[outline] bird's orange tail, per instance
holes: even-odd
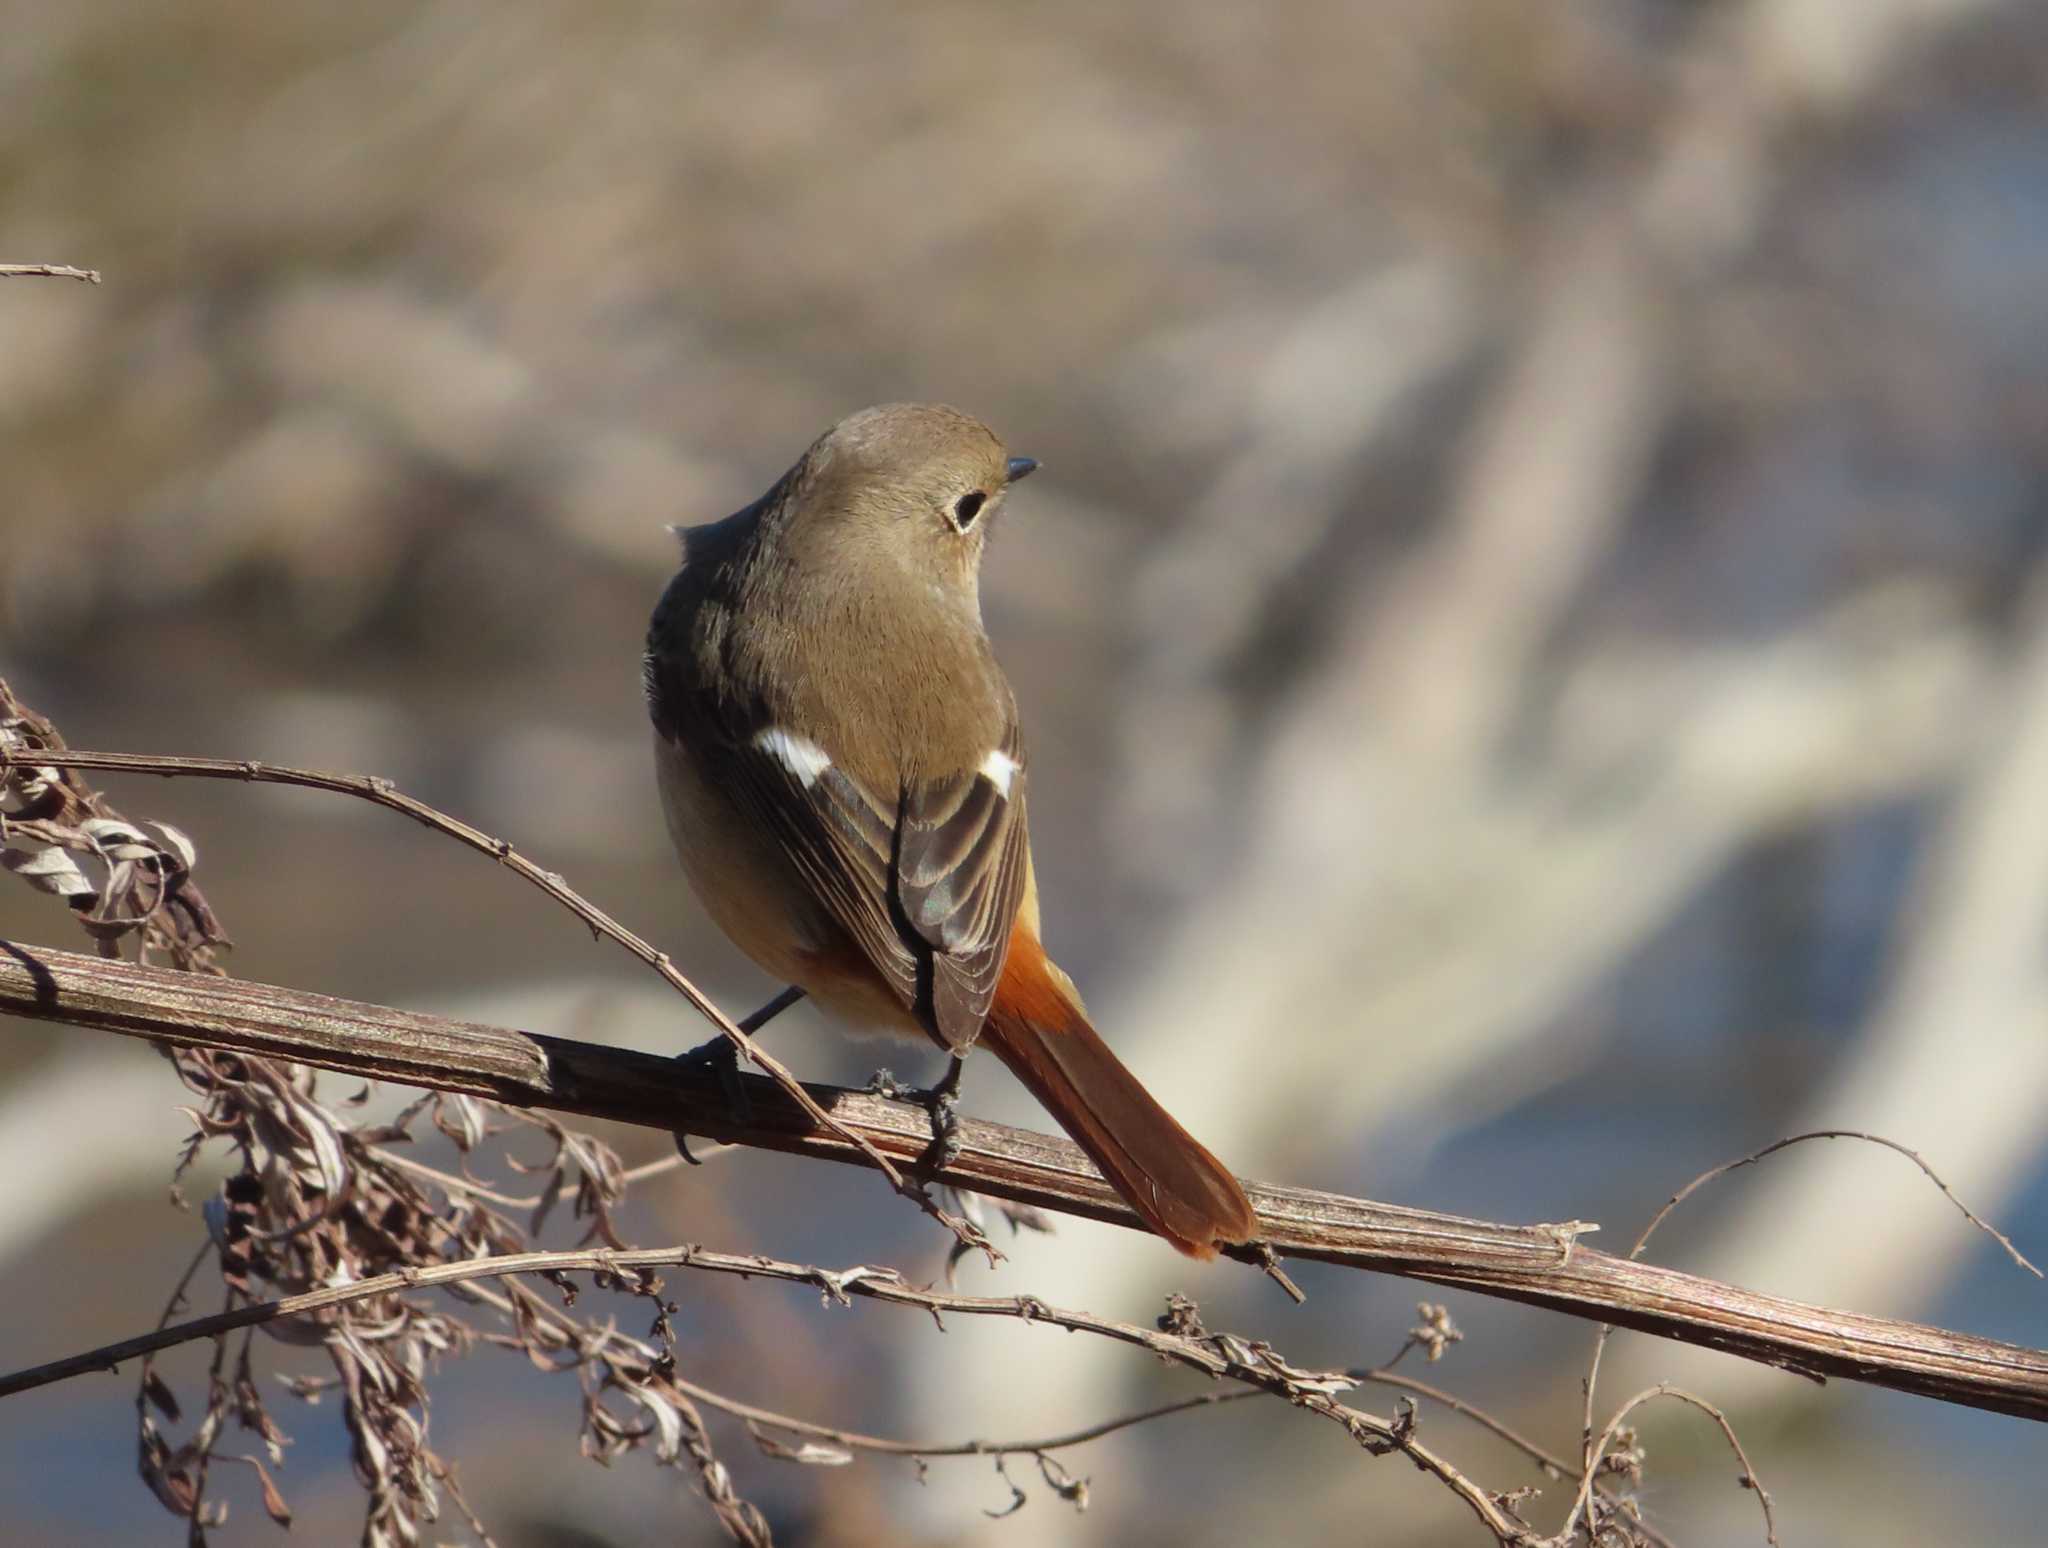
[[[1020,929],[1012,947],[981,1038],[1095,1162],[1116,1190],[1152,1229],[1185,1255],[1213,1259],[1218,1244],[1248,1242],[1257,1235],[1257,1219],[1237,1179],[1157,1102],[1095,1032],[1059,970],[1049,962],[1038,941]]]

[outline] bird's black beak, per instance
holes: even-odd
[[[1038,460],[1028,457],[1010,457],[1007,463],[1007,482],[1013,484],[1028,476],[1039,467]]]

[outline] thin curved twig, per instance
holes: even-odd
[[[1755,1151],[1702,1172],[1670,1196],[1649,1221],[1627,1255],[1629,1262],[1639,1261],[1652,1237],[1672,1212],[1699,1189],[1729,1173],[1758,1163],[1781,1150],[1812,1140],[1844,1138],[1860,1140],[1892,1150],[1911,1160],[1970,1223],[1999,1243],[2015,1264],[2041,1279],[2042,1271],[2018,1250],[2012,1240],[1973,1212],[1919,1153],[1894,1140],[1862,1131],[1830,1129],[1809,1131],[1778,1139]],[[1595,1392],[1604,1352],[1616,1326],[1604,1322],[1597,1332],[1595,1346],[1583,1386],[1584,1404],[1582,1423],[1582,1471],[1593,1470],[1598,1455],[1593,1445]]]
[[[1808,1131],[1779,1139],[1743,1157],[1722,1164],[1698,1176],[1670,1197],[1648,1224],[1631,1253],[1632,1258],[1641,1251],[1672,1210],[1701,1187],[1726,1174],[1757,1163],[1779,1151],[1804,1142],[1821,1139],[1853,1139],[1890,1149],[1912,1161],[1968,1222],[1997,1242],[2016,1265],[2042,1280],[2048,1276],[2016,1247],[2010,1238],[1969,1209],[1919,1152],[1884,1136],[1848,1129],[1824,1129]]]

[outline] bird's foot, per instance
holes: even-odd
[[[948,1166],[958,1157],[961,1147],[957,1109],[964,1061],[955,1055],[942,1079],[930,1088],[913,1087],[900,1081],[886,1068],[877,1070],[864,1090],[894,1100],[910,1102],[925,1108],[929,1115],[933,1144],[933,1163],[938,1167]]]
[[[710,1073],[718,1080],[727,1111],[734,1122],[743,1124],[752,1121],[752,1110],[738,1071],[737,1046],[728,1038],[721,1035],[675,1057],[675,1062],[692,1074]],[[703,1164],[689,1149],[688,1135],[683,1129],[672,1130],[679,1154],[692,1165]]]
[[[719,1035],[677,1057],[677,1062],[692,1073],[712,1072],[718,1078],[729,1117],[737,1124],[751,1123],[753,1114],[738,1072],[738,1047],[729,1037]],[[737,1024],[740,1031],[750,1036],[804,996],[805,991],[793,985],[784,989]],[[673,1132],[678,1151],[692,1166],[702,1164],[689,1150],[687,1133],[679,1129]]]

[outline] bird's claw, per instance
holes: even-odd
[[[886,1068],[877,1070],[864,1089],[867,1093],[924,1107],[929,1115],[936,1166],[943,1168],[957,1159],[961,1149],[959,1134],[960,1122],[957,1111],[962,1064],[956,1056],[944,1078],[930,1088],[907,1086]]]
[[[936,1147],[935,1164],[940,1169],[953,1165],[961,1153],[960,1121],[957,1109],[959,1098],[957,1086],[953,1089],[934,1088],[928,1106],[934,1143]]]
[[[919,1089],[904,1085],[887,1067],[876,1069],[863,1089],[865,1093],[893,1100],[916,1100],[923,1094]]]
[[[677,1056],[675,1062],[691,1073],[710,1073],[718,1079],[729,1117],[738,1125],[752,1122],[752,1109],[738,1071],[737,1049],[730,1039],[721,1035]],[[686,1130],[672,1130],[679,1155],[692,1166],[703,1164],[690,1152]]]

